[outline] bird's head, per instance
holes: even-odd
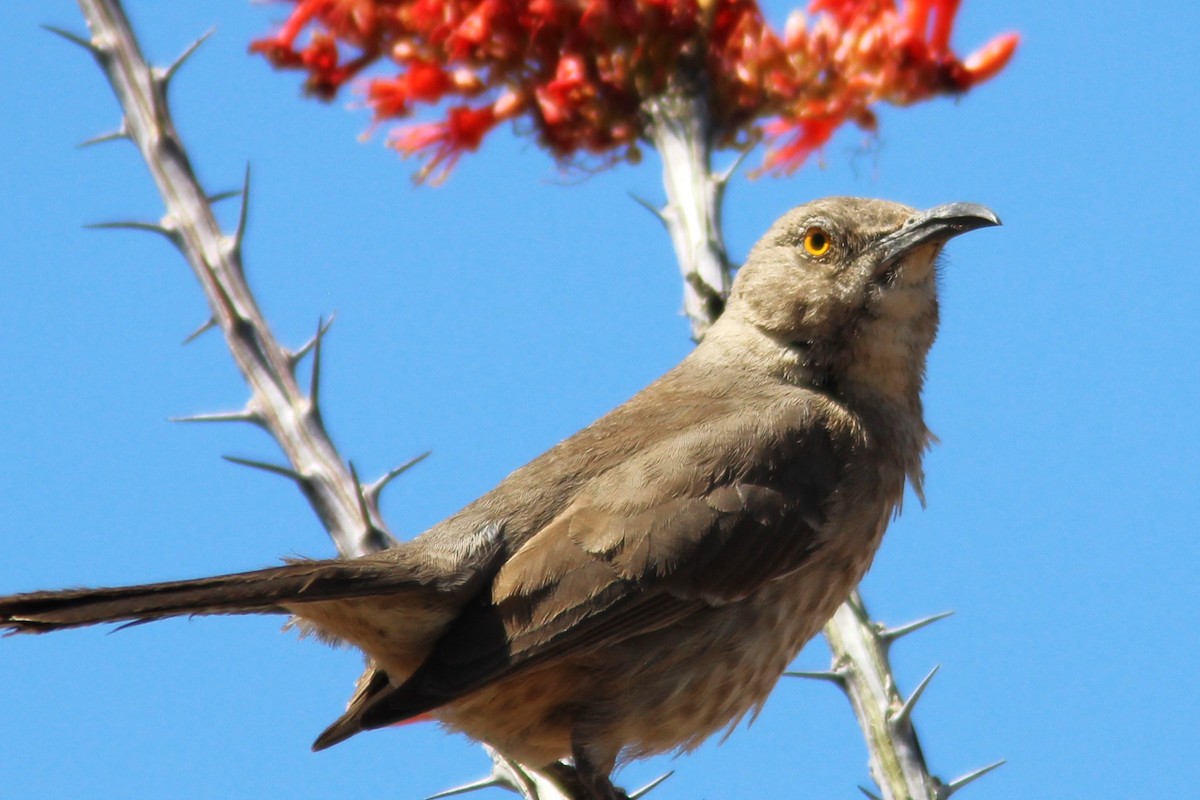
[[[726,315],[753,327],[782,346],[796,351],[812,370],[838,382],[862,376],[873,383],[889,383],[903,379],[905,393],[918,392],[926,354],[936,334],[938,314],[935,261],[945,242],[961,233],[1001,223],[995,214],[984,206],[967,203],[945,204],[923,212],[898,203],[872,199],[831,197],[804,204],[781,217],[755,245],[733,285]]]

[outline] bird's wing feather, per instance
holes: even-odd
[[[812,425],[810,406],[774,409],[795,419],[730,419],[701,431],[689,429],[597,478],[556,518],[516,551],[496,575],[490,597],[468,606],[444,634],[423,666],[406,683],[381,693],[359,712],[359,729],[380,727],[428,711],[478,688],[566,654],[585,652],[669,625],[704,607],[738,601],[772,581],[801,569],[819,545],[826,508],[841,473],[838,437],[829,425]]]

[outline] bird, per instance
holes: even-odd
[[[696,347],[674,368],[622,405],[506,477],[498,486],[427,531],[392,548],[354,559],[292,560],[271,568],[206,578],[123,587],[32,592],[0,597],[0,628],[12,633],[38,633],[108,622],[135,624],[184,614],[287,614],[305,632],[362,649],[369,663],[344,713],[317,738],[317,751],[364,731],[429,716],[530,766],[572,761],[583,797],[606,800],[622,797],[610,779],[618,763],[658,753],[687,751],[759,710],[786,667],[863,578],[909,485],[922,500],[922,458],[931,441],[921,400],[927,356],[938,329],[938,263],[945,242],[961,233],[1001,224],[995,213],[980,204],[953,202],[924,211],[886,200],[830,196],[784,213],[754,246],[733,282],[725,309]]]

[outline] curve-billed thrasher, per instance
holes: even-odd
[[[934,262],[944,242],[957,234],[1000,223],[990,209],[961,202],[923,211],[879,200],[828,198],[793,209],[770,227],[739,272],[724,314],[682,363],[616,410],[508,476],[498,487],[414,540],[387,551],[353,560],[305,561],[248,573],[124,588],[30,593],[0,598],[0,627],[26,633],[121,620],[140,621],[185,614],[287,613],[320,636],[357,645],[372,662],[345,714],[315,741],[319,750],[366,730],[427,714],[530,765],[571,757],[592,795],[613,797],[608,775],[618,759],[692,747],[762,704],[785,667],[864,575],[908,482],[920,493],[922,455],[929,441],[920,398],[926,357],[939,321]]]

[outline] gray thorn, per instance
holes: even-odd
[[[243,185],[241,191],[242,197],[238,220],[234,235],[234,249],[240,260],[240,255],[247,225],[251,171],[249,163],[247,163],[244,173]]]
[[[652,214],[661,224],[666,225],[667,221],[664,211],[646,199],[634,193],[629,193],[629,197]]]
[[[208,331],[216,327],[217,324],[215,318],[211,317],[191,333],[183,340],[182,344],[187,345]]]
[[[112,222],[96,223],[85,225],[84,228],[95,230],[131,230],[156,233],[173,240],[177,234],[163,224],[137,221],[116,221]]]
[[[782,674],[788,677],[793,677],[812,680],[817,680],[829,682],[836,685],[840,688],[845,686],[846,680],[844,674],[838,671],[828,670],[830,671],[789,671]]]
[[[83,48],[93,55],[98,57],[101,51],[94,41],[73,33],[64,29],[48,25],[41,25],[42,29],[47,31]]]
[[[902,637],[948,617],[953,615],[954,611],[946,611],[891,628],[882,628],[877,630],[877,635],[886,643],[890,643]]]
[[[1004,758],[993,763],[964,775],[952,781],[944,787],[943,791],[939,795],[940,800],[945,800],[964,787],[994,770],[1007,763]]]
[[[744,147],[738,154],[730,165],[726,169],[721,171],[714,177],[714,181],[719,191],[723,191],[728,182],[741,166],[753,148],[751,147]]]
[[[372,483],[364,487],[364,492],[368,500],[377,507],[381,492],[392,480],[405,472],[429,456],[432,451],[426,451],[389,471]]]
[[[468,793],[484,789],[496,787],[508,787],[508,783],[493,775],[486,778],[484,778],[428,796],[425,800],[439,800],[439,798],[444,798]]]
[[[629,800],[638,800],[660,785],[675,774],[675,770],[671,770],[661,775],[642,787],[629,794]]]
[[[285,477],[301,484],[305,483],[306,479],[296,471],[288,467],[271,463],[237,457],[224,454],[223,459],[232,463],[260,470]]]
[[[317,331],[313,338],[314,342],[312,349],[313,358],[310,379],[309,401],[311,409],[315,415],[320,416],[319,399],[321,368],[321,357],[322,341],[326,327],[323,319],[319,318],[318,322]]]
[[[333,324],[336,314],[332,312],[329,317],[325,320],[323,324],[319,324],[317,333],[306,342],[298,349],[288,354],[288,361],[293,369],[316,345],[319,339],[325,335]]]
[[[240,196],[243,190],[239,189],[217,193],[206,198],[208,203],[213,204],[229,199]]]
[[[194,41],[166,68],[158,72],[157,77],[161,86],[165,89],[171,80],[177,73],[180,68],[199,48],[203,44],[214,34],[216,28],[211,28]]]
[[[925,676],[899,710],[889,716],[889,722],[894,726],[898,726],[907,722],[911,716],[912,712],[924,691],[940,668],[940,664],[931,669],[929,673]]]
[[[76,148],[81,149],[100,144],[130,138],[127,127],[123,121],[121,126],[117,129],[88,139],[78,144]]]
[[[247,409],[225,412],[218,412],[169,418],[170,422],[185,423],[234,422],[246,422],[261,425],[263,421],[260,415]]]
[[[882,798],[861,785],[857,787],[861,793],[871,800],[882,800]]]

